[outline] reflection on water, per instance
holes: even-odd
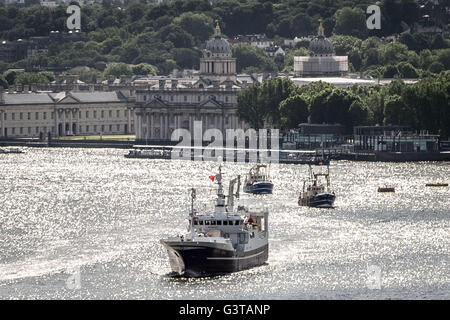
[[[198,188],[196,206],[201,213],[211,211],[215,192],[214,185],[207,177],[217,172],[217,163],[161,160],[125,159],[123,150],[107,149],[41,149],[35,148],[22,155],[0,155],[0,298],[85,298],[208,299],[389,298],[449,299],[450,188],[425,188],[427,182],[448,182],[450,178],[450,163],[423,163],[405,164],[332,161],[330,168],[332,187],[337,196],[334,209],[316,209],[297,206],[297,201],[303,180],[308,174],[308,166],[288,165],[272,166],[271,173],[275,185],[273,195],[260,196],[242,195],[241,202],[268,206],[270,210],[270,250],[268,263],[258,268],[219,277],[200,279],[171,278],[167,254],[159,243],[160,238],[186,233],[190,187]],[[250,165],[225,163],[223,169],[226,187],[230,178],[247,172]],[[371,265],[381,269],[381,290],[368,289],[368,269]],[[65,283],[77,266],[80,270],[81,290],[70,290]],[[377,187],[386,185],[395,187],[396,193],[377,193]]]

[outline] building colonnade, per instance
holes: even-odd
[[[180,128],[188,130],[193,134],[194,132],[194,121],[201,121],[202,125],[202,136],[207,129],[217,128],[224,134],[226,129],[234,129],[243,127],[242,123],[237,116],[234,109],[226,110],[221,109],[213,110],[167,110],[161,109],[157,110],[150,108],[140,108],[135,110],[136,136],[136,140],[171,140],[172,132],[176,129]]]

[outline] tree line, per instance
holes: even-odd
[[[427,130],[431,133],[439,134],[444,138],[450,138],[450,71],[444,71],[436,77],[427,77],[409,86],[400,80],[395,80],[384,86],[366,86],[356,85],[343,89],[321,81],[302,86],[295,85],[290,79],[285,77],[271,78],[261,83],[255,83],[238,94],[237,105],[237,112],[239,117],[249,123],[251,127],[258,129],[266,127],[280,128],[286,130],[297,128],[299,123],[312,123],[339,124],[343,125],[347,134],[352,134],[353,126],[362,125],[374,125],[378,124],[407,125],[416,130]]]
[[[349,55],[350,70],[385,77],[406,77],[425,76],[449,69],[450,41],[440,35],[431,38],[421,33],[407,33],[401,36],[399,43],[387,44],[379,38],[408,30],[419,18],[421,10],[417,0],[383,0],[379,2],[382,12],[382,30],[367,30],[365,23],[366,16],[365,9],[374,1],[354,0],[280,0],[276,1],[256,0],[225,0],[211,3],[207,0],[179,0],[158,4],[142,1],[131,1],[125,7],[110,1],[103,1],[103,5],[95,4],[81,7],[82,31],[88,34],[88,42],[52,43],[46,52],[25,60],[8,64],[0,62],[0,73],[9,68],[22,68],[28,66],[38,66],[42,68],[71,68],[77,66],[87,66],[95,68],[98,62],[120,62],[136,65],[142,63],[153,65],[159,74],[167,74],[174,69],[198,69],[202,46],[214,33],[215,19],[219,20],[223,34],[230,38],[240,34],[264,33],[281,46],[282,39],[305,36],[316,33],[319,18],[323,18],[326,34],[335,45],[336,54]],[[8,40],[25,39],[34,36],[47,36],[51,30],[66,30],[66,7],[61,5],[55,8],[38,6],[22,8],[11,6],[0,8],[0,39]],[[285,55],[271,59],[260,49],[244,44],[233,46],[233,53],[238,59],[238,72],[265,72],[288,71],[292,69],[294,55],[307,55],[308,41],[302,41]],[[446,26],[444,19],[440,25]]]

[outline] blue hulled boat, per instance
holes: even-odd
[[[309,183],[307,186],[307,181],[304,181],[303,185],[303,189],[299,197],[298,204],[301,206],[305,206],[321,208],[332,208],[336,197],[334,193],[330,191],[329,167],[327,165],[327,169],[326,173],[314,173],[312,169],[311,165],[309,165],[309,169],[310,175],[309,179]],[[326,186],[319,181],[319,177],[324,177],[326,180]]]
[[[268,175],[267,170],[267,166],[262,164],[257,164],[256,166],[252,167],[247,176],[244,185],[243,190],[245,193],[258,194],[272,194],[273,184]]]

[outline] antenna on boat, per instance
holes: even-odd
[[[225,196],[223,192],[222,177],[221,164],[219,167],[219,174],[216,175],[215,178],[217,181],[218,185],[217,196],[218,196],[216,204],[216,213],[218,213],[218,212],[217,208],[222,207],[222,208],[225,207]]]
[[[240,175],[238,175],[235,179],[231,180],[229,184],[229,189],[227,205],[227,209],[230,208],[232,212],[233,211],[234,203],[234,197],[239,198],[240,180]],[[237,188],[236,193],[233,193],[234,189],[234,185],[236,184],[237,181]],[[228,209],[227,212],[228,214]]]
[[[196,197],[196,190],[195,188],[191,188],[191,207],[190,220],[191,224],[190,228],[191,234],[191,239],[195,238],[194,237],[194,200]]]

